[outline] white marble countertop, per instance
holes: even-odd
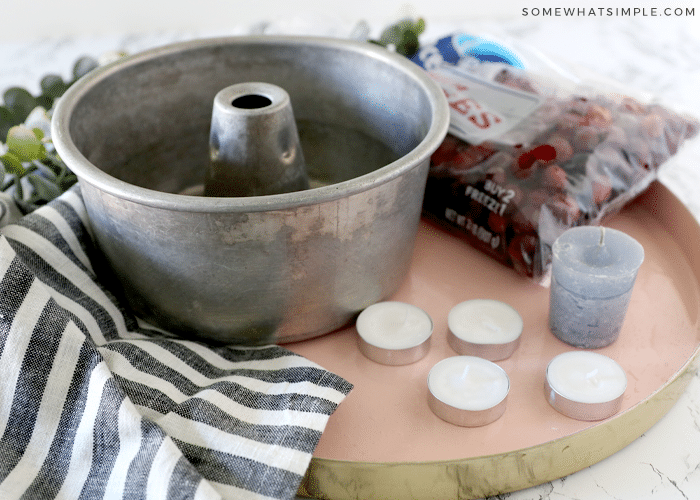
[[[681,18],[608,16],[571,18],[522,16],[508,20],[434,24],[427,18],[428,30],[422,39],[428,41],[458,28],[477,34],[488,34],[525,43],[554,58],[588,68],[605,77],[613,79],[634,90],[647,92],[674,109],[700,117],[700,30],[694,16]],[[549,499],[566,500],[584,499],[589,500],[685,500],[700,499],[700,376],[696,375],[681,398],[666,416],[635,442],[609,458],[567,477],[522,491],[500,495],[495,498],[513,500]],[[117,36],[48,38],[32,42],[0,42],[0,90],[19,84],[36,93],[41,75],[51,72],[68,76],[74,61],[81,55],[99,56],[109,51],[122,50],[131,53],[173,41],[201,36],[245,34],[253,31],[273,33],[313,34],[348,36],[354,26],[322,22],[312,17],[299,17],[280,22],[235,28],[222,32],[175,32]],[[695,140],[687,145],[662,171],[661,179],[700,221],[700,140]]]

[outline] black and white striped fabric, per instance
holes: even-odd
[[[97,281],[91,262],[94,250],[88,221],[79,191],[76,187],[58,199],[3,229],[0,241],[0,499],[270,499],[294,498],[316,445],[331,414],[352,388],[348,382],[278,345],[253,348],[213,347],[175,338],[142,322],[120,306],[114,295]]]

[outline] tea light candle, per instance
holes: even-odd
[[[613,359],[597,353],[586,351],[573,351],[558,355],[551,360],[546,370],[545,385],[545,395],[549,403],[559,412],[577,420],[590,421],[602,420],[611,416],[619,411],[627,383],[627,378],[623,369]]]
[[[403,365],[412,363],[424,357],[429,349],[429,343],[433,328],[433,321],[426,312],[415,306],[401,302],[388,301],[373,304],[362,311],[356,321],[360,351],[368,358],[379,363],[389,365]]]
[[[455,356],[441,360],[430,370],[427,381],[429,391],[429,407],[441,419],[458,426],[474,427],[488,424],[498,419],[505,412],[506,400],[510,386],[510,381],[504,370],[493,362],[475,356]]]
[[[463,302],[452,308],[448,315],[448,343],[458,354],[476,356],[492,361],[507,359],[517,348],[523,328],[523,320],[519,313],[509,305],[496,300],[484,299],[476,299]]]
[[[552,249],[552,278],[551,282],[549,319],[551,331],[561,340],[573,346],[588,348],[599,348],[610,344],[617,339],[625,317],[638,270],[644,258],[644,251],[642,245],[625,233],[610,228],[586,226],[568,229],[554,243]]]

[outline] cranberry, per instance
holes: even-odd
[[[568,184],[568,179],[566,173],[563,168],[557,165],[549,165],[543,173],[542,182],[545,187],[557,189],[565,189]]]
[[[431,157],[431,163],[434,165],[440,165],[448,161],[452,161],[457,152],[459,141],[455,136],[447,135],[441,144]]]
[[[585,124],[585,118],[580,115],[575,113],[568,112],[563,114],[558,121],[559,128],[564,131],[573,131]]]
[[[531,168],[537,159],[532,151],[527,151],[520,154],[517,158],[516,167],[516,171],[521,170],[527,170]]]
[[[633,157],[629,160],[641,167],[648,170],[653,168],[653,159],[647,143],[642,139],[638,137],[635,137],[629,140],[629,151]]]
[[[488,224],[492,231],[501,234],[505,232],[507,224],[506,218],[494,212],[491,212],[488,217]]]
[[[612,114],[608,108],[595,104],[589,108],[585,115],[587,123],[592,126],[602,129],[607,129],[612,123]]]
[[[626,95],[622,100],[621,104],[624,109],[635,114],[641,114],[645,112],[645,108],[643,105],[633,98]]]
[[[547,206],[555,217],[560,221],[567,226],[572,226],[581,217],[581,210],[575,198],[569,194],[562,194],[564,193],[555,195],[547,202]]]
[[[582,126],[575,131],[573,141],[574,148],[579,151],[592,151],[600,141],[600,137],[598,132],[593,126]]]
[[[653,138],[661,137],[664,132],[665,124],[663,118],[657,114],[652,113],[648,115],[643,118],[641,124],[643,129],[645,133],[648,137]]]
[[[513,195],[509,197],[509,204],[511,205],[518,206],[522,201],[524,197],[523,191],[520,185],[516,184],[507,184],[505,187],[507,193],[513,192]]]
[[[555,158],[558,162],[563,163],[569,160],[573,154],[573,148],[567,139],[561,136],[557,135],[553,135],[548,139],[547,144],[551,145],[555,150]]]
[[[519,233],[531,232],[536,230],[538,226],[540,210],[539,206],[526,205],[521,207],[513,213],[512,221],[514,230]]]
[[[608,133],[605,139],[605,142],[616,145],[620,146],[626,144],[627,140],[627,136],[623,128],[614,125],[609,128]]]
[[[482,166],[487,172],[493,168],[497,168],[506,169],[511,167],[515,162],[515,160],[512,155],[504,151],[498,151],[486,158],[482,165]]]
[[[568,104],[571,111],[576,114],[581,115],[585,115],[591,104],[587,98],[581,96],[577,96],[569,100]]]
[[[531,152],[535,159],[540,161],[546,164],[552,161],[554,161],[557,155],[557,151],[555,147],[550,144],[543,144],[534,148]]]
[[[534,173],[537,170],[536,165],[531,165],[530,167],[524,168],[518,168],[514,169],[513,174],[515,177],[522,180],[529,179]]]
[[[538,255],[539,240],[534,234],[519,234],[514,237],[509,244],[508,249],[508,255],[515,270],[522,275],[529,276],[533,276],[535,273],[534,265],[536,256]]]
[[[492,166],[485,171],[485,174],[490,177],[493,182],[497,184],[503,184],[506,179],[506,173],[504,168],[500,166]]]
[[[527,197],[528,204],[533,206],[538,207],[543,204],[547,201],[549,197],[549,193],[544,189],[537,189],[530,192]]]
[[[478,145],[474,146],[463,143],[460,147],[458,147],[452,159],[452,170],[458,173],[462,171],[470,170],[480,165],[488,158],[493,156],[494,150],[493,148],[487,145]]]
[[[602,206],[604,202],[608,200],[612,192],[612,186],[609,178],[602,176],[598,176],[591,184],[592,198],[593,202],[598,206]]]

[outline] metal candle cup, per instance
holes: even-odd
[[[561,340],[576,347],[597,348],[609,345],[617,339],[625,317],[638,270],[644,258],[643,246],[623,232],[608,228],[587,226],[568,229],[554,243],[552,249],[552,278],[550,292],[549,320],[551,331]]]
[[[619,411],[627,383],[627,378],[623,369],[613,360],[600,354],[586,351],[572,351],[557,356],[551,360],[546,370],[544,389],[546,397],[551,406],[561,413],[575,419],[585,421],[596,421],[611,417]]]
[[[463,302],[453,307],[448,316],[448,343],[458,354],[476,356],[492,361],[496,361],[506,359],[517,349],[523,329],[523,320],[519,313],[509,305],[496,300],[482,299],[476,299]]]
[[[433,327],[432,320],[428,314],[418,307],[400,302],[387,301],[374,304],[363,310],[358,317],[356,324],[358,335],[359,349],[367,358],[378,363],[388,365],[404,365],[413,363],[423,358],[428,353]]]
[[[434,365],[428,376],[428,401],[430,409],[440,418],[457,426],[472,427],[482,426],[493,422],[502,416],[506,408],[506,400],[510,386],[509,378],[503,369],[494,363],[479,357],[467,356],[454,356],[443,360]]]

